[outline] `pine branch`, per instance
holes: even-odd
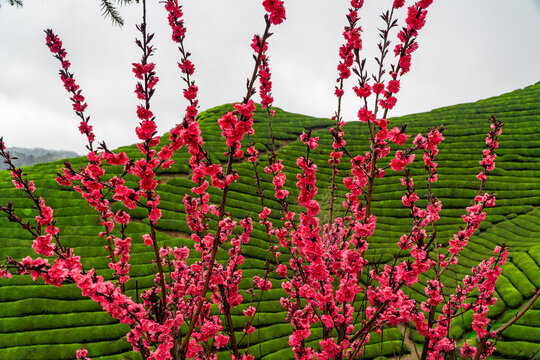
[[[102,14],[105,18],[110,17],[112,21],[113,25],[119,25],[120,27],[124,25],[124,21],[120,14],[115,6],[111,1],[107,0],[101,0],[101,6]],[[124,4],[128,4],[132,2],[132,0],[119,0],[119,2]]]
[[[23,1],[21,0],[7,0],[8,3],[12,6],[22,7],[23,5]]]

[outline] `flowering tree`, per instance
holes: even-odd
[[[478,193],[463,217],[465,226],[449,240],[449,248],[442,248],[435,227],[442,205],[430,185],[437,181],[438,144],[444,140],[442,126],[417,135],[408,147],[405,127],[389,129],[388,113],[396,104],[401,77],[410,71],[412,55],[418,47],[417,38],[425,23],[430,0],[421,0],[408,7],[404,26],[399,25],[394,12],[406,5],[404,0],[395,0],[390,9],[382,14],[383,24],[375,74],[369,77],[365,60],[361,55],[362,45],[359,13],[364,0],[351,0],[339,53],[338,76],[335,88],[337,107],[331,132],[333,144],[327,152],[332,173],[327,221],[321,221],[317,192],[317,165],[309,157],[318,147],[318,138],[304,132],[299,138],[305,145],[305,154],[297,159],[297,199],[285,188],[286,174],[272,135],[273,104],[271,75],[267,51],[272,29],[287,18],[282,0],[264,0],[264,31],[253,37],[254,64],[244,98],[217,121],[227,148],[225,164],[212,162],[197,120],[198,106],[195,67],[184,44],[186,33],[182,8],[176,0],[164,1],[174,42],[178,45],[180,60],[178,64],[185,86],[183,94],[188,103],[182,122],[172,129],[167,143],[161,143],[150,102],[159,79],[150,58],[155,51],[146,20],[146,2],[142,0],[143,20],[137,27],[141,37],[135,41],[142,53],[141,60],[132,66],[136,80],[135,93],[140,102],[137,108],[140,159],[131,159],[124,153],[112,153],[103,142],[97,145],[82,91],[74,79],[63,43],[52,30],[46,30],[46,44],[61,64],[60,77],[80,120],[79,131],[85,136],[88,165],[76,170],[67,162],[55,180],[62,186],[73,188],[98,212],[103,230],[99,235],[106,241],[110,268],[114,271],[115,281],[106,281],[93,269],[84,269],[76,253],[62,243],[61,230],[54,221],[53,209],[33,193],[37,189],[12,162],[0,139],[0,153],[11,171],[14,186],[25,192],[37,211],[35,222],[25,223],[10,204],[0,207],[10,220],[18,223],[34,237],[33,249],[42,257],[9,258],[0,269],[0,277],[11,277],[10,269],[57,286],[71,282],[121,323],[131,325],[126,338],[143,359],[216,359],[218,351],[229,351],[234,359],[254,359],[249,347],[240,349],[239,344],[254,332],[253,320],[259,305],[246,307],[243,336],[236,337],[231,311],[245,300],[238,287],[242,278],[243,246],[249,242],[253,227],[253,218],[234,219],[227,211],[227,200],[231,185],[240,179],[233,162],[246,157],[253,166],[261,208],[258,222],[265,228],[273,263],[253,279],[250,303],[260,304],[262,293],[271,289],[270,274],[273,270],[284,279],[282,286],[287,296],[280,299],[293,329],[288,342],[297,359],[357,359],[371,335],[387,326],[413,325],[425,339],[419,359],[441,359],[456,348],[456,342],[449,337],[450,322],[464,310],[474,310],[473,328],[479,337],[477,347],[465,343],[460,354],[474,360],[488,357],[494,350],[493,341],[502,330],[492,331],[486,311],[495,303],[494,286],[509,253],[505,246],[494,248],[494,256],[479,263],[451,295],[443,292],[442,275],[459,261],[460,253],[486,216],[484,209],[494,205],[495,195],[483,192],[484,184],[495,165],[496,151],[503,124],[493,117],[480,166]],[[412,217],[412,229],[397,240],[400,253],[411,252],[408,260],[371,266],[364,256],[378,219],[371,212],[374,184],[389,171],[404,172],[402,201]],[[162,216],[156,171],[171,167],[173,154],[183,147],[190,153],[193,187],[183,200],[194,248],[159,246],[155,227]],[[122,203],[128,209],[143,208],[149,220],[149,231],[141,240],[153,250],[157,269],[153,286],[136,299],[126,295],[125,284],[129,279],[131,238],[126,230],[131,218],[126,210],[111,211],[112,202]],[[253,96],[258,92],[267,116],[271,136],[270,153],[264,172],[272,176],[273,197],[279,202],[283,223],[271,223],[262,181],[260,157],[252,140],[255,105]],[[357,117],[369,130],[369,149],[363,154],[353,154],[347,147],[341,109],[345,83],[354,73],[358,83],[352,88],[361,103]],[[422,155],[428,183],[428,204],[425,209],[416,206],[419,198],[408,166],[418,153]],[[435,274],[424,289],[428,300],[419,303],[406,295],[403,289],[417,283],[420,275],[430,270]],[[343,181],[347,196],[338,199],[338,180],[343,156],[349,160],[352,168]],[[306,343],[314,325],[322,327],[322,338],[314,348]],[[106,177],[105,165],[123,167],[121,176]],[[220,190],[221,202],[210,203],[209,186]],[[138,178],[138,188],[130,188],[124,178],[129,174]],[[477,288],[479,295],[476,303],[469,304],[466,297]],[[228,263],[217,261],[219,251],[228,251]],[[396,27],[398,42],[392,50],[390,38]],[[82,348],[76,355],[78,359],[87,359],[88,351]],[[400,147],[389,161],[391,142]],[[196,262],[187,261],[192,250],[198,253]],[[368,284],[360,278],[367,271],[372,281]],[[302,212],[292,212],[291,203],[300,205]],[[517,317],[521,316],[537,297],[538,293]],[[395,55],[394,62],[387,58],[391,49]],[[283,260],[282,252],[290,255],[290,261]],[[345,216],[335,216],[341,206]]]

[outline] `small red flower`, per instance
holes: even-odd
[[[148,109],[147,109],[140,105],[138,105],[137,110],[137,116],[142,120],[148,120],[153,117],[153,113]]]
[[[270,15],[270,20],[272,24],[277,25],[281,24],[286,18],[285,10],[284,5],[283,7],[284,2],[279,0],[264,0],[263,5],[265,9]]]

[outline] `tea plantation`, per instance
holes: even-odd
[[[450,289],[482,259],[491,255],[494,247],[505,242],[512,256],[496,286],[498,301],[489,313],[497,325],[505,323],[540,289],[540,114],[540,83],[520,90],[473,103],[451,106],[424,113],[390,119],[390,127],[408,124],[407,132],[414,135],[442,123],[446,140],[440,145],[439,164],[439,181],[435,183],[434,193],[444,204],[436,228],[439,243],[445,244],[462,223],[461,216],[476,193],[478,166],[491,114],[506,123],[494,172],[488,180],[486,190],[497,193],[496,206],[488,210],[488,218],[464,251],[459,263],[444,275],[445,286]],[[18,360],[27,359],[46,360],[73,359],[75,350],[84,344],[93,360],[140,359],[123,337],[128,328],[101,311],[95,303],[83,297],[75,286],[67,285],[57,288],[33,282],[29,276],[14,275],[12,280],[0,279],[0,359]],[[93,267],[110,279],[103,239],[96,235],[101,231],[96,215],[76,193],[59,187],[53,179],[63,162],[53,162],[24,168],[29,178],[35,181],[39,193],[52,207],[65,244],[73,247],[87,269]],[[403,187],[398,183],[402,174],[390,172],[384,179],[376,179],[373,212],[378,217],[378,225],[366,256],[373,263],[391,261],[398,253],[396,244],[400,235],[409,231],[412,222],[401,202]],[[175,156],[176,164],[160,173],[159,191],[163,218],[158,222],[159,240],[171,246],[191,243],[181,200],[193,187],[189,177],[188,154],[182,151]],[[263,296],[259,313],[255,318],[255,326],[259,328],[250,338],[252,354],[261,359],[291,359],[293,354],[288,348],[288,338],[291,328],[279,303],[283,294],[278,275],[271,274],[273,288]],[[296,158],[304,153],[305,147],[296,139],[303,130],[312,128],[314,136],[320,136],[319,149],[329,149],[332,140],[327,130],[332,121],[276,110],[273,129],[288,179],[286,185],[293,200],[298,193],[295,187]],[[538,301],[527,314],[503,333],[503,338],[497,342],[495,357],[502,359],[528,359],[540,349],[540,305]],[[133,240],[131,255],[131,279],[126,286],[129,296],[152,285],[154,268],[151,262],[154,253],[143,243],[141,235],[150,231],[142,211],[131,211],[135,220],[129,226]],[[241,177],[229,193],[227,212],[240,219],[248,214],[255,219],[261,210],[251,163],[240,162],[234,165]],[[251,287],[251,276],[260,275],[268,257],[265,231],[257,225],[245,250],[243,290]],[[1,215],[0,258],[33,255],[31,237]],[[199,118],[207,149],[215,161],[224,161],[224,149],[216,119],[231,108],[230,104],[204,111]],[[397,329],[387,329],[380,335],[373,334],[363,353],[366,360],[381,356],[392,357],[407,349],[401,346],[402,333]],[[18,212],[29,220],[35,216],[30,203],[14,188],[6,171],[0,173],[0,203],[4,205],[12,198]],[[321,150],[310,155],[319,165],[318,187],[323,221],[328,218],[324,208],[328,199],[331,169],[327,165],[328,154]],[[367,128],[358,122],[350,122],[344,127],[350,153],[363,153],[368,149]],[[257,109],[254,139],[261,153],[266,152],[270,139],[265,112]],[[452,336],[460,342],[475,336],[471,329],[472,313],[466,312],[452,323]],[[269,176],[261,171],[266,192],[266,206],[273,208],[272,219],[279,223],[279,204],[271,199],[272,189]],[[425,189],[423,164],[420,159],[410,166],[418,188]],[[417,301],[425,298],[423,288],[430,275],[428,271],[419,283],[407,290]],[[241,312],[247,304],[235,310],[235,328],[240,334],[245,323]],[[310,340],[314,345],[322,333],[321,328],[313,328]],[[119,149],[136,159],[138,151],[135,146]],[[219,192],[210,188],[211,200],[218,202]],[[83,163],[84,157],[70,160],[74,167]],[[413,330],[413,339],[420,349],[421,340]],[[108,175],[119,174],[119,169],[107,168]],[[342,162],[342,175],[347,172],[347,161]],[[130,186],[137,187],[135,179],[128,177]],[[222,252],[219,261],[227,261],[226,252]],[[338,195],[345,196],[344,187],[340,185]],[[422,200],[426,192],[420,189],[419,195]],[[229,353],[219,356],[224,359],[230,357]],[[123,205],[113,204],[115,211]],[[267,164],[264,154],[260,163]]]

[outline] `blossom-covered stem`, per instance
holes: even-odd
[[[456,312],[461,307],[466,310],[472,307],[475,311],[473,323],[473,328],[481,339],[480,349],[471,348],[467,343],[462,350],[462,354],[467,357],[474,356],[474,352],[478,350],[477,354],[489,355],[494,349],[492,343],[489,347],[485,347],[490,336],[486,336],[489,330],[485,328],[490,320],[485,318],[489,305],[493,304],[495,300],[492,296],[497,278],[501,270],[499,265],[503,265],[508,254],[504,244],[495,249],[495,254],[499,254],[497,259],[485,260],[476,267],[472,269],[473,277],[467,276],[463,279],[464,286],[458,286],[456,292],[443,307],[444,316],[439,316],[437,331],[433,332],[434,336],[426,336],[421,359],[425,359],[439,349],[444,346],[445,336],[449,330],[451,319],[457,316]],[[445,261],[445,257],[438,256],[437,266],[442,266],[443,270],[436,269],[436,280],[430,281],[431,288],[426,287],[426,292],[430,297],[430,316],[427,326],[423,331],[431,331],[433,324],[431,313],[434,307],[443,300],[438,289],[440,285],[440,276],[448,267],[448,263],[455,265],[458,259],[459,253],[466,244],[468,237],[472,235],[485,216],[482,211],[485,206],[493,206],[495,197],[487,195],[475,197],[475,204],[467,209],[468,214],[463,216],[467,224],[467,228],[450,240],[450,247],[449,254],[452,253],[451,262]],[[466,294],[471,292],[476,286],[480,292],[478,302],[470,306],[462,303],[466,300]],[[447,348],[455,348],[455,343],[446,343]],[[485,143],[490,143],[491,139],[497,141],[489,135]],[[498,133],[499,128],[493,132]],[[493,264],[493,269],[489,268]]]
[[[158,268],[158,272],[160,277],[160,282],[162,294],[161,303],[162,301],[163,311],[165,311],[167,304],[167,296],[164,271],[163,270],[162,263],[160,259],[159,249],[158,248],[156,235],[155,228],[150,221],[150,229],[151,233],[150,233],[152,240],[155,258],[156,258],[156,264]]]
[[[511,319],[503,325],[492,332],[490,336],[484,337],[478,346],[476,350],[476,354],[475,355],[474,360],[480,360],[485,346],[487,342],[490,338],[495,339],[504,331],[522,317],[532,306],[535,302],[540,296],[540,291],[537,289],[536,293],[522,309]]]
[[[480,183],[474,205],[467,208],[468,214],[462,216],[467,225],[464,230],[454,234],[454,238],[450,240],[451,249],[442,260],[452,264],[457,263],[458,257],[461,250],[467,243],[469,237],[478,229],[479,223],[486,216],[483,208],[493,206],[495,201],[495,196],[487,194],[481,195],[484,188],[488,173],[495,168],[496,150],[499,146],[498,139],[501,134],[504,123],[491,116],[490,120],[491,124],[491,128],[485,140],[487,147],[483,152],[483,158],[480,163],[484,169],[476,176],[480,181]],[[438,272],[438,278],[449,268],[445,267]]]
[[[380,31],[382,40],[379,44],[379,48],[381,53],[377,61],[379,65],[378,78],[373,80],[377,83],[381,83],[383,74],[385,73],[384,68],[384,59],[387,54],[390,43],[388,40],[388,36],[392,28],[396,26],[396,22],[392,19],[394,11],[394,7],[393,6],[389,13],[387,12],[381,16],[386,23],[387,28]],[[365,212],[363,221],[366,222],[371,214],[372,195],[375,177],[377,155],[376,151],[374,131],[371,127],[371,121],[367,120],[370,127],[371,137],[371,166],[368,178],[368,183],[366,193],[366,201]],[[375,99],[374,112],[376,118],[379,109],[378,108],[379,93],[376,93]],[[386,119],[388,108],[387,108],[382,118]]]
[[[419,360],[424,360],[426,359],[428,355],[429,345],[431,341],[430,337],[429,336],[425,336],[423,345],[421,355]],[[429,309],[430,309],[429,313],[428,324],[428,328],[431,329],[433,325],[435,318],[435,313],[436,307],[432,305],[429,305]]]
[[[220,287],[222,298],[223,311],[224,311],[226,319],[229,332],[230,340],[232,344],[233,349],[233,353],[236,359],[240,357],[237,343],[235,335],[234,326],[231,315],[230,307],[228,301],[226,297],[225,290],[221,287]]]
[[[100,180],[104,173],[101,163],[101,156],[111,165],[119,165],[128,163],[124,169],[126,174],[130,164],[125,153],[113,154],[107,150],[105,143],[101,142],[100,147],[104,152],[100,155],[93,151],[93,143],[95,136],[92,130],[92,126],[88,124],[90,117],[83,115],[87,105],[79,87],[75,82],[73,75],[68,71],[71,64],[66,58],[66,51],[62,47],[62,43],[58,36],[54,34],[52,30],[46,30],[46,43],[50,50],[61,63],[62,67],[60,71],[61,78],[67,91],[73,95],[72,99],[74,112],[82,119],[78,130],[87,136],[89,144],[86,148],[90,151],[87,156],[89,161],[88,166],[79,173],[75,172],[66,160],[62,175],[58,173],[56,180],[61,186],[73,186],[73,180],[81,180],[82,186],[74,186],[75,191],[81,193],[88,203],[100,213],[100,221],[106,230],[99,235],[106,238],[111,261],[109,266],[113,265],[127,272],[130,266],[124,262],[117,264],[113,249],[110,235],[114,224],[112,218],[114,214],[109,210],[108,201],[103,193],[103,188],[114,188],[109,184]],[[129,241],[121,243],[120,247],[128,252],[123,255],[129,257]],[[117,273],[119,280],[128,279]],[[56,239],[59,234],[54,234]]]
[[[268,46],[265,40],[256,35],[253,40],[252,47],[258,54],[262,50],[260,66],[259,67],[259,77],[260,89],[259,94],[261,98],[261,105],[266,111],[270,137],[271,152],[268,158],[268,166],[263,170],[274,177],[272,181],[275,188],[275,192],[274,196],[282,208],[282,213],[285,217],[288,212],[288,204],[286,200],[289,191],[283,189],[286,179],[286,175],[282,172],[283,166],[281,162],[277,157],[274,133],[273,135],[272,118],[276,112],[272,109],[273,99],[271,92],[272,88],[271,73],[269,65],[269,59],[266,52]],[[264,192],[260,183],[261,178],[258,173],[257,167],[258,163],[257,158],[258,153],[252,143],[247,151],[252,155],[248,160],[253,163],[255,175],[257,180],[258,192],[261,202],[262,211],[259,216],[267,229],[267,235],[271,250],[277,263],[279,263],[275,252],[276,248],[272,245],[270,233],[272,225],[267,219],[270,210],[265,207],[264,202]],[[283,5],[278,1],[273,3],[278,8]],[[272,4],[272,1],[265,0],[265,3]]]
[[[354,63],[354,59],[359,53],[362,48],[361,27],[357,25],[359,19],[358,12],[363,5],[363,0],[361,1],[351,1],[347,16],[348,25],[344,29],[343,35],[345,42],[339,48],[339,54],[340,60],[337,68],[339,75],[337,81],[339,85],[335,87],[334,95],[338,98],[337,110],[333,118],[335,121],[335,127],[330,130],[334,137],[333,149],[330,155],[329,161],[332,167],[331,194],[328,225],[332,225],[333,219],[335,192],[337,187],[335,183],[336,176],[339,172],[337,166],[340,162],[342,154],[343,148],[346,142],[343,138],[343,130],[344,123],[341,117],[342,96],[344,95],[344,80],[350,77],[351,73],[351,68]]]
[[[272,108],[273,99],[270,94],[271,78],[270,70],[268,66],[268,57],[264,53],[262,59],[265,66],[264,71],[265,76],[259,76],[261,85],[260,88],[261,103],[263,108],[265,108],[267,116],[270,138],[271,152],[268,158],[268,167],[264,169],[268,174],[272,174],[276,192],[274,197],[282,207],[282,213],[285,217],[288,211],[288,206],[287,199],[288,191],[282,189],[286,177],[282,170],[281,162],[277,159],[277,155],[272,124],[272,118],[274,115],[274,111]],[[252,144],[253,157],[251,160],[254,166],[254,170],[257,181],[258,192],[261,202],[261,206],[263,213],[265,209],[264,196],[264,191],[260,182],[261,179],[257,169],[258,162],[256,156],[257,153]],[[267,215],[264,215],[264,219],[261,219],[264,223],[267,230],[267,235],[271,251],[277,263],[279,263],[275,253],[275,249],[272,244],[270,235],[271,225],[266,218]],[[264,52],[265,43],[261,40],[257,46],[262,47]],[[276,182],[279,178],[282,185]],[[278,190],[280,194],[278,197]]]
[[[91,125],[88,125],[90,118],[89,116],[85,116],[84,112],[87,106],[84,96],[81,95],[80,87],[76,83],[72,73],[69,72],[70,63],[66,58],[67,54],[64,48],[62,48],[62,43],[58,37],[51,29],[44,30],[47,36],[46,41],[47,45],[56,58],[61,62],[62,68],[60,71],[60,76],[66,90],[72,94],[73,109],[81,120],[79,130],[82,134],[86,135],[88,143],[87,148],[91,153],[93,150],[93,144],[95,136]]]
[[[4,161],[12,175],[12,182],[16,188],[25,192],[27,197],[34,203],[35,209],[39,211],[40,216],[36,218],[37,222],[36,226],[32,226],[28,223],[24,223],[20,217],[16,215],[13,209],[12,202],[9,203],[7,207],[0,206],[0,211],[6,212],[9,220],[20,224],[26,230],[35,237],[38,238],[43,234],[42,226],[47,226],[47,234],[54,238],[58,247],[52,250],[64,259],[66,250],[61,243],[59,233],[55,227],[55,223],[52,219],[52,208],[46,206],[44,200],[41,198],[38,199],[34,194],[36,188],[33,181],[29,181],[25,178],[21,168],[16,168],[12,161],[11,155],[6,149],[3,137],[0,137],[0,156]],[[50,220],[42,221],[46,215],[50,210]],[[54,228],[54,232],[49,230]]]
[[[229,186],[226,182],[222,192],[222,196],[219,207],[218,226],[214,237],[214,241],[203,287],[195,312],[192,317],[190,325],[185,335],[180,348],[182,352],[184,352],[188,344],[199,316],[201,312],[206,293],[207,293],[216,258],[221,231],[220,223],[223,218],[225,211],[225,206],[229,189]],[[247,87],[247,92],[243,102],[244,104],[248,104],[250,99],[253,94],[253,87],[256,80],[261,59],[264,47],[261,45],[255,63],[251,79],[249,81]],[[229,148],[228,155],[227,169],[225,176],[226,177],[232,174],[232,164],[236,150],[236,142]],[[269,32],[271,24],[269,15],[265,15],[265,19],[266,25],[263,37],[263,44],[271,34]]]
[[[196,309],[191,319],[190,325],[185,335],[180,348],[181,352],[184,354],[202,309],[205,298],[209,285],[214,266],[217,253],[219,246],[218,246],[221,233],[221,226],[218,226],[212,247],[211,255],[204,283]],[[223,190],[219,209],[218,224],[223,220],[225,204],[229,188],[227,184]],[[227,167],[227,175],[229,175],[232,170],[232,159],[235,151],[229,151],[229,159]]]
[[[378,320],[378,316],[383,312],[390,301],[386,300],[376,311],[368,322],[361,327],[349,340],[351,343],[358,339],[360,336],[364,336],[371,331],[372,325]],[[395,293],[405,284],[404,281],[399,281],[401,282],[397,283],[392,292]],[[354,355],[350,357],[350,358],[354,358]]]
[[[258,159],[255,157],[252,162],[252,164],[254,171],[254,175],[256,180],[257,190],[257,195],[259,196],[262,212],[265,208],[264,190],[261,184],[261,178],[258,169]],[[265,219],[260,221],[263,222],[264,220],[269,248],[273,255],[276,262],[278,262],[277,255],[276,257],[274,246],[272,242],[271,235],[271,224]],[[271,128],[271,118],[269,110],[267,109],[268,113],[268,117],[270,129],[271,144],[272,148],[272,153],[269,157],[269,162],[271,157],[276,157],[275,149],[274,140],[273,134]],[[253,145],[250,139],[250,147],[254,146]]]
[[[157,140],[152,137],[155,135],[155,124],[152,112],[150,110],[150,100],[154,91],[154,87],[158,80],[153,71],[154,63],[148,63],[149,58],[153,52],[153,48],[149,44],[154,35],[147,32],[146,12],[146,0],[142,0],[142,22],[138,28],[142,36],[142,46],[140,46],[143,53],[141,60],[141,64],[134,64],[134,72],[139,79],[143,74],[142,95],[144,102],[144,107],[139,106],[137,112],[138,117],[141,121],[141,125],[138,129],[138,136],[143,142],[141,151],[145,154],[146,162],[141,162],[141,168],[140,177],[142,182],[146,179],[150,179],[149,184],[144,187],[148,202],[146,207],[148,213],[150,229],[150,234],[154,251],[155,259],[160,279],[162,311],[165,312],[167,304],[167,296],[166,281],[158,246],[155,229],[155,223],[160,216],[153,216],[157,205],[159,201],[159,196],[155,196],[154,190],[157,183],[152,179],[155,175],[155,167],[151,165],[154,161],[155,152],[151,150],[151,147],[157,145],[159,138]],[[138,83],[137,89],[141,89]],[[146,174],[149,170],[152,174]],[[142,70],[140,74],[136,71]]]
[[[264,45],[261,45],[259,49],[253,70],[252,75],[249,82],[248,82],[246,95],[244,98],[244,102],[246,105],[248,101],[254,93],[254,85],[257,78],[259,67],[264,51]],[[266,26],[262,38],[261,43],[264,44],[266,43],[266,41],[271,35],[269,31],[271,26],[270,18],[266,13],[265,18]]]
[[[332,224],[333,220],[335,193],[337,187],[335,183],[337,172],[338,174],[337,163],[337,159],[333,159],[331,166],[332,166],[331,189],[329,211],[329,216],[328,225]],[[335,117],[335,121],[334,134],[338,134],[341,129],[340,125],[341,119],[341,114],[342,96],[338,96],[338,102],[337,111]],[[344,79],[340,78],[339,85],[339,91],[343,92],[343,80]]]
[[[390,41],[388,41],[388,36],[392,28],[396,26],[396,21],[393,22],[392,19],[394,11],[394,7],[392,7],[390,11],[383,14],[381,17],[386,23],[386,29],[382,29],[379,31],[383,41],[379,42],[380,56],[377,60],[379,67],[377,79],[372,79],[377,83],[382,83],[382,78],[385,72],[384,67],[384,60],[388,52],[388,48],[390,44]],[[375,117],[378,112],[379,99],[380,93],[376,93],[375,100],[374,109]],[[386,118],[385,114],[382,118]]]
[[[418,47],[418,43],[415,41],[419,31],[424,26],[427,13],[427,8],[432,4],[433,0],[420,0],[408,8],[408,15],[406,19],[406,26],[399,32],[398,37],[402,43],[397,45],[394,50],[395,55],[399,57],[396,65],[392,65],[390,75],[395,86],[390,87],[390,82],[388,83],[387,90],[383,92],[385,99],[378,100],[379,104],[385,108],[383,118],[386,118],[389,110],[392,109],[396,102],[396,100],[393,94],[399,91],[399,83],[398,76],[402,76],[406,73],[410,71],[411,55]],[[397,0],[394,4],[393,10],[398,2],[398,8],[404,5],[404,1]]]
[[[61,253],[57,248],[53,250],[58,256],[53,265],[40,258],[33,260],[29,256],[19,262],[8,257],[8,262],[16,267],[20,274],[29,273],[35,281],[41,276],[47,284],[52,284],[56,286],[61,286],[63,282],[74,282],[81,289],[84,296],[90,296],[94,301],[98,302],[112,315],[123,323],[127,323],[140,322],[142,307],[136,304],[124,295],[116,292],[117,286],[109,281],[105,282],[101,276],[96,276],[94,269],[87,273],[82,268],[79,257],[75,255],[73,249],[64,248]],[[55,223],[53,216],[52,209],[44,205],[44,201],[40,200],[40,208],[35,207],[41,213],[36,218],[40,226]],[[47,227],[47,233],[58,235],[60,230],[52,225]],[[21,224],[24,230],[32,230],[27,226]],[[0,148],[4,150],[3,142],[0,140]],[[26,183],[27,179],[19,178],[22,183]],[[43,249],[34,248],[38,252],[43,253]],[[140,351],[144,352],[145,348],[141,346]],[[44,255],[52,256],[52,252]],[[143,355],[144,359],[148,358]]]

